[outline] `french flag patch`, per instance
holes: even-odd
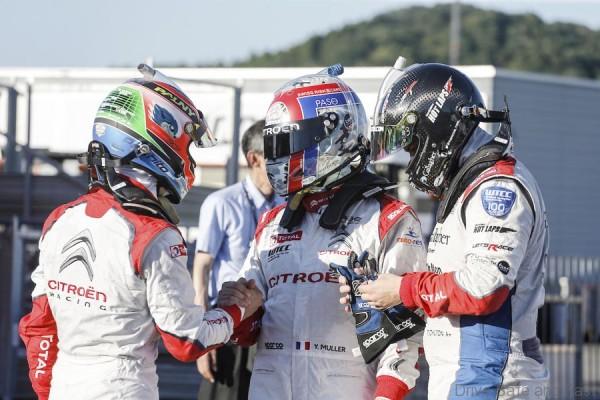
[[[296,350],[310,350],[310,341],[306,341],[302,342],[298,341],[296,343]]]

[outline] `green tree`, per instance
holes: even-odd
[[[572,23],[546,23],[534,14],[509,14],[463,5],[461,9],[462,22],[461,41],[461,64],[490,64],[506,69],[551,73],[595,79],[600,79],[600,32]],[[367,21],[349,25],[324,35],[318,35],[285,50],[255,55],[235,65],[252,67],[261,66],[279,67],[327,65],[340,62],[347,66],[389,65],[401,54],[411,62],[448,62],[450,5],[444,4],[431,7],[412,7],[389,12]]]

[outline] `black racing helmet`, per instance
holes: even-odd
[[[462,148],[472,133],[481,121],[495,122],[499,114],[485,109],[482,95],[472,81],[464,74],[456,69],[444,64],[429,63],[412,65],[401,72],[394,82],[382,89],[376,106],[371,134],[371,157],[374,162],[384,162],[401,150],[409,151],[411,157],[406,171],[410,181],[417,189],[440,197],[456,169]]]

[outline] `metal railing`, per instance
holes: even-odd
[[[600,258],[568,257],[550,257],[545,281],[546,295],[546,303],[539,313],[538,332],[543,345],[543,351],[551,376],[549,387],[551,399],[563,400],[578,399],[600,399]]]
[[[548,400],[564,400],[577,399],[600,400],[600,258],[560,257],[550,257],[545,278],[546,302],[539,312],[538,325],[538,335],[542,342],[542,351],[551,375]],[[10,357],[3,359],[0,366],[6,385],[2,388],[5,399],[26,397],[32,394],[28,385],[24,350],[16,331],[16,322],[28,308],[31,283],[28,278],[36,262],[35,254],[39,228],[20,224],[16,217],[6,225],[7,229],[0,233],[0,256],[9,263],[12,274],[8,275],[3,270],[3,275],[12,283],[3,287],[11,292],[6,295],[8,301],[0,303],[1,315],[10,315],[10,334],[0,336],[9,339],[2,347],[10,349]],[[183,382],[191,388],[196,387],[198,378],[189,365],[174,363],[163,357],[158,364],[167,363],[162,368],[159,364],[158,370],[161,375],[161,398],[171,398],[168,393],[182,393],[176,386]],[[422,359],[422,375],[411,399],[426,399],[427,369]],[[195,398],[195,393],[190,393],[190,398]],[[180,376],[173,381],[172,376]]]

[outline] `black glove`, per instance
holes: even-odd
[[[365,251],[359,258],[353,251],[349,257],[347,267],[331,263],[330,268],[346,278],[351,288],[351,300],[350,304],[355,321],[357,336],[361,353],[366,363],[370,363],[392,343],[408,338],[423,330],[425,326],[424,320],[416,314],[405,307],[400,305],[384,310],[375,309],[361,298],[359,287],[364,281],[377,279],[377,273],[376,260],[367,258],[369,253]],[[353,269],[362,267],[364,274],[357,274]]]
[[[228,387],[232,387],[234,383],[235,356],[235,347],[232,345],[226,345],[217,349],[216,364],[216,371],[213,371],[216,382],[227,385]]]

